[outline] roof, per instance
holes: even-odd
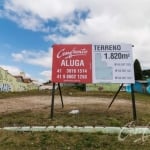
[[[13,76],[17,79],[21,79],[22,83],[23,81],[23,77],[19,75],[17,76]]]
[[[23,81],[25,83],[31,83],[33,81],[29,78],[24,78]]]
[[[24,83],[32,83],[30,82],[34,81],[29,78],[24,78],[20,75],[16,76],[13,76],[17,79],[22,79],[20,80]]]

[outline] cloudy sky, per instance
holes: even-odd
[[[150,0],[0,0],[0,53],[1,51],[0,60],[0,66],[8,70],[13,74],[17,74],[21,71],[26,72],[26,75],[42,82],[50,79],[51,73],[51,57],[52,45],[55,43],[62,44],[71,43],[75,44],[82,43],[111,43],[130,43],[134,45],[133,51],[134,59],[137,58],[141,63],[142,69],[150,69],[150,16],[149,18],[150,10]]]

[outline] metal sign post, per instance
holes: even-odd
[[[123,86],[123,82],[114,96],[111,102],[108,107],[108,109],[109,109],[116,98],[120,91]]]
[[[55,90],[55,83],[53,83],[52,93],[51,106],[51,111],[50,118],[52,119],[53,118],[54,110],[54,102]]]
[[[135,121],[137,120],[136,109],[135,98],[134,91],[134,87],[133,86],[135,85],[131,84],[131,92],[132,104],[133,118],[134,122]],[[113,98],[110,104],[109,105],[107,110],[109,110],[109,109],[115,100],[120,91],[123,86],[123,84],[121,84],[121,85],[116,93]]]
[[[64,105],[62,95],[60,84],[59,82],[58,85],[58,86],[61,99],[62,107],[63,109],[64,107]]]
[[[135,99],[134,91],[133,84],[131,84],[131,91],[132,101],[133,115],[133,120],[137,120],[136,110]]]
[[[54,81],[53,85],[52,92],[51,107],[51,111],[50,118],[53,119],[54,113],[54,104],[55,92],[55,88],[56,84]],[[60,84],[61,83],[58,83],[58,87],[60,96],[61,98],[62,108],[64,108],[64,105],[62,95]]]

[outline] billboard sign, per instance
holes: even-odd
[[[65,82],[78,83],[133,83],[135,82],[134,77],[133,58],[132,53],[132,45],[130,44],[115,44],[109,43],[111,44],[100,43],[102,44],[70,44],[66,45],[62,44],[58,45],[57,44],[53,46],[53,53],[52,74],[52,82],[57,82],[61,83]]]

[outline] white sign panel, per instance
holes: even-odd
[[[101,44],[96,44],[92,45],[92,68],[93,72],[92,73],[93,79],[93,83],[116,83],[133,83],[135,82],[134,75],[133,59],[132,52],[132,45],[130,44],[107,44],[103,43]]]

